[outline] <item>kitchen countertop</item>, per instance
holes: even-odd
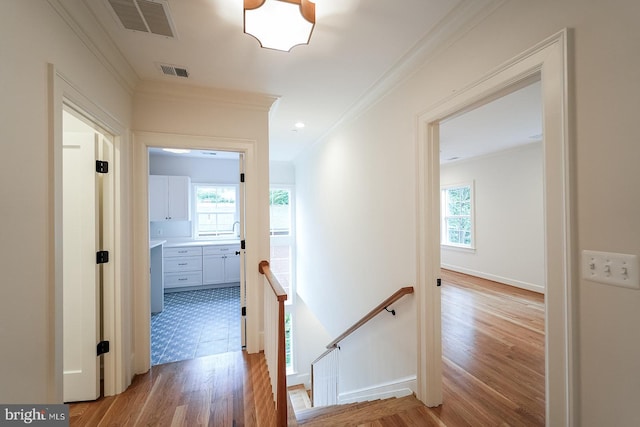
[[[161,245],[166,244],[167,241],[165,240],[150,240],[149,248],[152,249],[156,247]]]
[[[182,247],[201,246],[224,245],[239,244],[241,240],[235,239],[227,239],[223,240],[209,240],[195,241],[191,240],[187,241],[179,241],[169,242],[165,241],[164,246],[168,248]]]

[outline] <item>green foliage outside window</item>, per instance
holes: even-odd
[[[472,209],[473,205],[471,185],[444,188],[442,192],[443,218],[442,243],[460,246],[472,247],[472,229],[473,225],[472,218]]]
[[[289,205],[289,191],[287,190],[270,190],[270,205]]]

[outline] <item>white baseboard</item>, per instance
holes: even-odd
[[[338,397],[338,403],[342,404],[365,401],[395,397],[399,398],[413,394],[417,386],[417,381],[416,376],[412,376],[404,378],[370,387],[364,388],[343,393],[340,393]]]
[[[496,275],[473,270],[463,267],[446,264],[442,264],[441,267],[445,269],[474,276],[494,281],[527,290],[543,294],[545,294],[545,286],[525,282]]]
[[[301,384],[305,386],[305,389],[310,389],[310,374],[306,373],[300,373],[302,374],[295,373],[293,374],[287,375],[287,386],[292,386]]]

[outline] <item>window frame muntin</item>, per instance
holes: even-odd
[[[441,206],[440,225],[440,234],[441,232],[440,243],[441,247],[475,251],[476,249],[476,245],[475,196],[475,180],[470,180],[451,184],[441,185],[440,190],[440,202]],[[470,215],[446,215],[447,208],[446,203],[446,198],[445,194],[448,190],[461,188],[469,187],[470,191]],[[471,225],[470,237],[471,241],[469,245],[453,243],[448,241],[448,235],[446,232],[446,220],[453,217],[464,218],[469,218]]]

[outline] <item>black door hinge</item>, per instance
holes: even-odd
[[[108,173],[108,163],[109,162],[105,161],[96,160],[96,172],[99,173]]]
[[[246,316],[246,307],[242,307],[241,310],[241,314],[242,316]]]
[[[243,251],[246,247],[245,242],[245,240],[243,240],[239,243],[241,243],[241,248]]]
[[[109,262],[109,252],[107,251],[98,251],[96,254],[96,262],[97,264],[101,264]]]
[[[242,173],[240,175],[240,182],[244,183],[245,181],[245,175],[246,174]]]
[[[103,354],[108,353],[110,349],[109,346],[109,341],[102,341],[97,344],[97,356],[99,356]]]
[[[441,285],[441,278],[437,278],[437,287],[440,287]]]

